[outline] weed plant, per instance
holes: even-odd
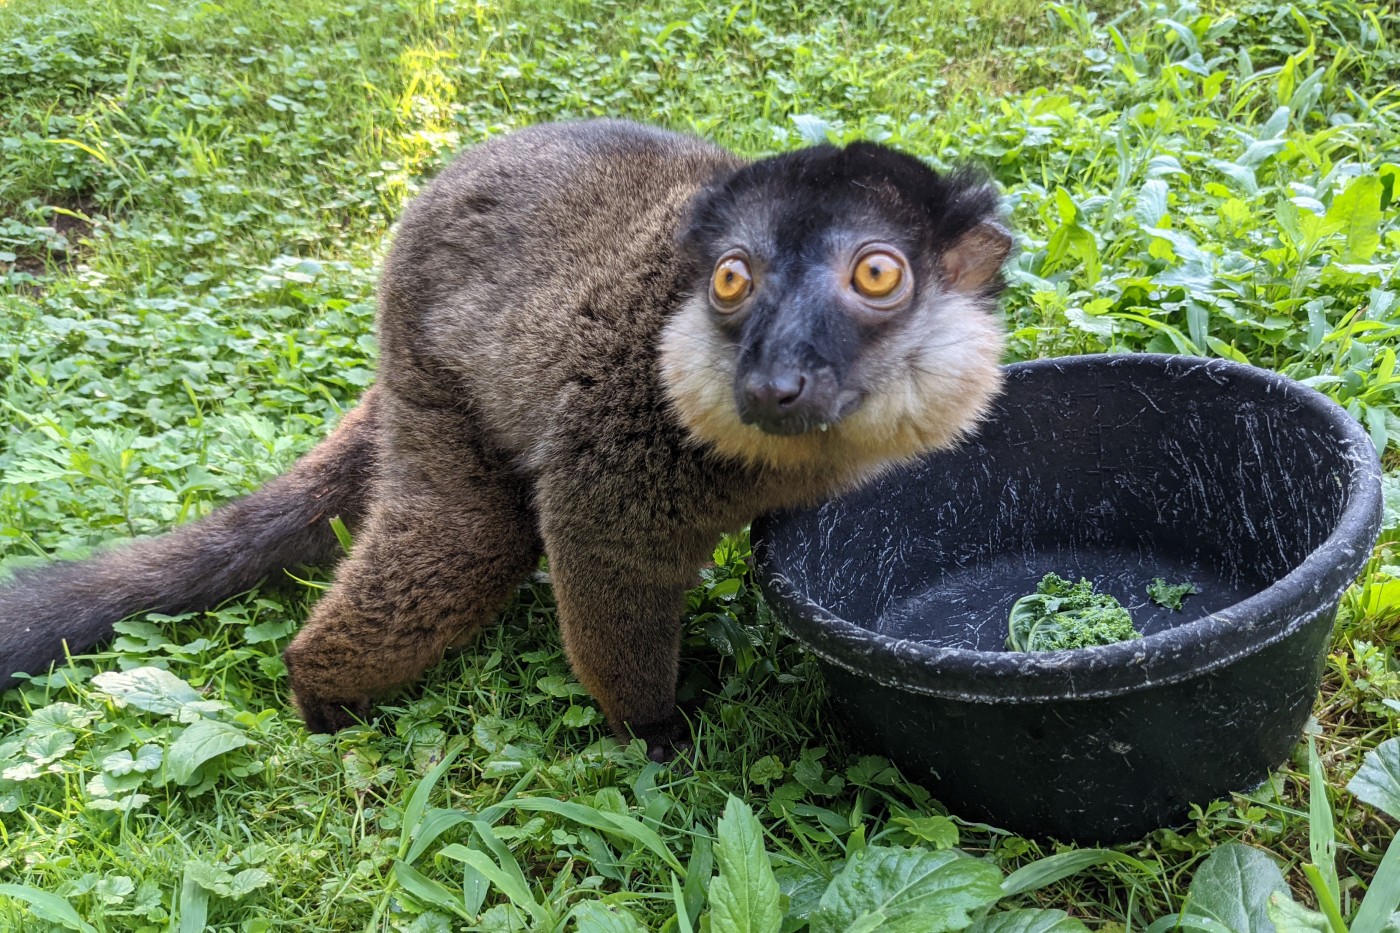
[[[373,269],[401,206],[456,149],[529,122],[607,114],[664,124],[758,156],[816,140],[881,139],[944,165],[980,161],[1004,186],[1020,243],[1005,304],[1014,358],[1087,352],[1162,351],[1225,357],[1279,370],[1330,394],[1364,424],[1392,471],[1399,459],[1400,229],[1400,14],[1385,0],[1097,2],[815,2],[352,0],[0,0],[0,561],[6,569],[158,531],[256,487],[314,444],[373,378]],[[562,659],[547,582],[525,587],[499,627],[382,707],[375,722],[330,737],[306,735],[291,710],[280,653],[322,583],[315,578],[238,597],[206,614],[128,620],[112,646],[0,697],[0,930],[198,931],[695,930],[996,930],[1245,929],[1262,922],[1258,898],[1232,913],[1210,891],[1255,891],[1298,908],[1279,928],[1379,930],[1394,906],[1376,873],[1400,812],[1380,790],[1400,721],[1400,675],[1391,646],[1400,627],[1400,479],[1389,475],[1387,527],[1375,560],[1343,604],[1308,745],[1259,792],[1197,806],[1190,824],[1108,852],[1038,844],[952,815],[883,760],[856,754],[828,727],[812,662],[776,631],[752,587],[745,539],[725,541],[689,601],[682,698],[694,701],[695,764],[689,774],[663,769],[611,738]]]

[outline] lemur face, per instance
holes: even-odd
[[[791,435],[827,429],[860,406],[868,391],[856,374],[863,343],[909,309],[916,292],[911,264],[901,248],[868,232],[836,228],[790,252],[735,245],[724,253],[714,267],[708,295],[718,329],[732,337],[736,350],[733,402],[742,421],[772,435]]]
[[[731,455],[776,466],[796,464],[843,444],[854,459],[899,460],[948,443],[979,417],[999,384],[1000,331],[992,314],[1011,237],[997,223],[998,195],[984,180],[966,175],[942,176],[912,158],[870,143],[845,148],[819,147],[760,161],[716,182],[696,196],[680,247],[694,269],[694,291],[663,336],[663,370],[673,404],[693,433]]]

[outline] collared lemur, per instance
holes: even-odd
[[[941,174],[880,144],[823,145],[749,162],[697,139],[615,120],[534,126],[490,141],[457,158],[405,211],[379,284],[379,379],[327,440],[262,489],[188,526],[81,561],[24,570],[0,590],[0,684],[101,642],[126,615],[206,608],[283,568],[332,561],[340,548],[329,519],[339,515],[354,532],[354,548],[284,655],[298,707],[309,729],[334,732],[367,713],[372,698],[408,683],[491,620],[546,554],[567,658],[617,733],[645,738],[651,756],[665,759],[683,735],[675,704],[682,598],[723,531],[739,529],[759,513],[823,499],[859,484],[889,465],[952,443],[978,420],[999,388],[1002,339],[994,308],[1011,239],[1000,223],[998,194],[975,173]]]

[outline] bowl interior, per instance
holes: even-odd
[[[1088,578],[1129,608],[1139,629],[1149,636],[1193,623],[1256,595],[1295,570],[1334,534],[1352,496],[1357,463],[1364,457],[1343,412],[1311,391],[1259,370],[1173,358],[1138,356],[1047,361],[1010,368],[1006,394],[972,441],[893,474],[845,499],[765,525],[766,545],[792,587],[828,613],[877,635],[939,648],[1003,652],[1010,606],[1048,572]],[[1201,590],[1174,612],[1150,602],[1145,587],[1155,577],[1196,583]]]

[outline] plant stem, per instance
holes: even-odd
[[[1341,914],[1339,906],[1324,880],[1318,866],[1310,863],[1302,866],[1304,873],[1313,889],[1318,901],[1319,910],[1327,917],[1332,933],[1348,933],[1348,928]]]

